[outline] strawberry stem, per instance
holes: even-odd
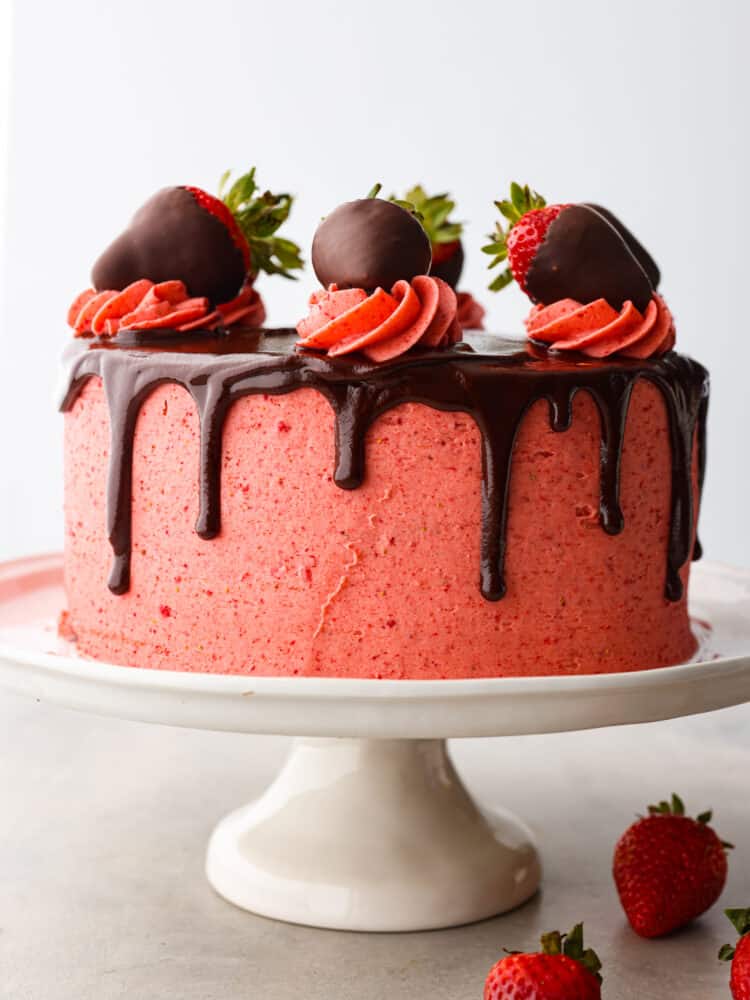
[[[673,793],[669,801],[663,800],[656,804],[649,805],[647,810],[649,815],[656,816],[676,816],[681,817],[686,816],[686,809],[683,801],[679,795]],[[708,825],[711,821],[713,814],[711,809],[701,813],[697,816],[695,821],[702,825]]]
[[[544,934],[541,938],[542,953],[546,955],[558,955],[562,954],[580,963],[601,983],[602,979],[600,972],[602,964],[594,950],[584,947],[584,939],[583,924],[578,922],[569,933],[565,934],[555,931]]]
[[[394,196],[390,196],[387,200],[408,212],[426,229],[424,218],[416,205],[412,201],[399,199]],[[379,194],[382,189],[382,184],[378,181],[370,190],[366,196],[366,199],[371,199],[378,198]]]

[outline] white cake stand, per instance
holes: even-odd
[[[399,931],[445,927],[502,913],[526,901],[539,887],[540,864],[531,833],[516,819],[501,811],[480,809],[463,786],[447,755],[445,738],[537,734],[659,720],[708,711],[750,701],[750,573],[714,565],[697,565],[692,582],[692,609],[701,637],[701,652],[691,664],[623,675],[420,682],[220,676],[152,671],[84,660],[56,636],[55,621],[63,604],[61,556],[53,555],[0,564],[0,684],[13,691],[99,714],[177,726],[248,733],[280,733],[298,736],[281,774],[259,800],[227,816],[216,828],[208,846],[207,875],[215,889],[234,904],[270,917],[322,927],[372,931]],[[522,775],[522,760],[508,765]]]

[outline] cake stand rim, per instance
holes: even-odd
[[[167,671],[116,665],[11,643],[0,637],[0,687],[87,711],[129,719],[216,730],[310,736],[341,736],[383,738],[429,738],[486,736],[556,732],[653,721],[710,711],[750,701],[750,635],[746,652],[732,656],[632,672],[548,676],[410,680],[355,678],[272,677]],[[49,576],[62,574],[62,554],[50,553],[0,562],[0,587],[40,575],[50,588]],[[710,561],[697,572],[698,579],[720,576],[747,587],[747,599],[750,605],[750,570]],[[668,711],[653,705],[637,713],[631,703],[640,696],[668,698],[673,693],[676,699]],[[506,717],[513,702],[525,713],[543,710],[538,729],[522,717],[515,726]],[[348,725],[339,716],[353,707],[365,712]],[[576,701],[600,703],[600,715],[590,715]],[[504,708],[502,719],[492,722],[491,707]],[[120,694],[130,698],[120,711],[113,701]],[[305,705],[315,711],[317,718],[304,722]],[[390,704],[392,712],[378,720],[377,710]],[[416,710],[434,716],[428,719],[408,718]],[[233,710],[224,723],[219,717],[223,707]],[[480,717],[472,720],[467,713],[478,710]],[[281,719],[258,717],[261,711]],[[151,696],[157,699],[150,707],[144,700]],[[53,683],[54,690],[45,689],[44,681]],[[618,711],[617,699],[628,701]],[[556,705],[560,717],[549,716]],[[206,710],[201,712],[200,699],[206,700]],[[9,599],[0,593],[0,606]]]

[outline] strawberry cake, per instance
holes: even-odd
[[[76,337],[65,355],[65,579],[67,602],[60,627],[84,655],[104,661],[157,669],[262,675],[432,679],[619,672],[683,663],[695,650],[686,601],[704,464],[708,376],[702,365],[674,351],[675,329],[652,258],[612,213],[591,204],[548,205],[531,189],[514,186],[486,251],[510,267],[492,282],[495,290],[515,279],[532,299],[525,339],[509,340],[463,327],[455,285],[432,265],[435,246],[421,214],[406,202],[371,197],[342,204],[321,221],[312,244],[312,264],[320,285],[295,329],[266,329],[256,279],[261,272],[288,274],[301,264],[296,245],[276,234],[291,208],[290,196],[257,195],[252,173],[233,184],[223,201],[193,187],[166,188],[147,202],[93,268],[93,287],[76,298],[68,318]]]

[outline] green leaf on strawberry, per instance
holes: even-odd
[[[233,215],[250,248],[252,275],[261,271],[289,278],[296,277],[291,272],[303,267],[299,246],[290,240],[277,236],[277,232],[289,216],[294,198],[288,193],[275,194],[269,191],[260,193],[256,180],[256,169],[254,166],[249,172],[241,176],[226,190],[231,175],[230,171],[223,173],[219,185],[219,196]]]
[[[739,939],[734,946],[729,944],[723,946],[720,950],[718,956],[721,961],[731,961],[730,980],[729,984],[732,997],[736,1000],[747,1000],[750,996],[750,909],[726,909],[725,913],[732,923],[739,935]]]
[[[731,908],[724,911],[726,915],[737,931],[741,938],[750,932],[750,908]]]
[[[664,815],[685,816],[685,807],[681,798],[676,793],[672,793],[671,801],[662,800],[658,805],[648,805],[648,813],[651,815]],[[698,822],[705,823],[709,821],[711,817],[711,812],[702,814],[697,819]],[[700,817],[706,817],[705,819]]]
[[[492,281],[488,287],[492,291],[497,291],[501,290],[508,285],[512,283],[513,279],[513,275],[509,268],[502,272]]]
[[[418,215],[432,245],[447,244],[456,242],[461,238],[463,230],[463,223],[450,220],[449,216],[455,210],[455,203],[446,192],[429,196],[421,185],[415,185],[406,192],[403,200],[397,199],[395,195],[391,196],[390,200],[398,204],[408,203]]]
[[[557,931],[547,933],[541,936],[541,949],[543,954],[550,955],[564,955],[579,962],[601,983],[602,979],[600,972],[602,964],[595,951],[590,948],[584,948],[583,923],[577,923],[569,933],[563,934]]]

